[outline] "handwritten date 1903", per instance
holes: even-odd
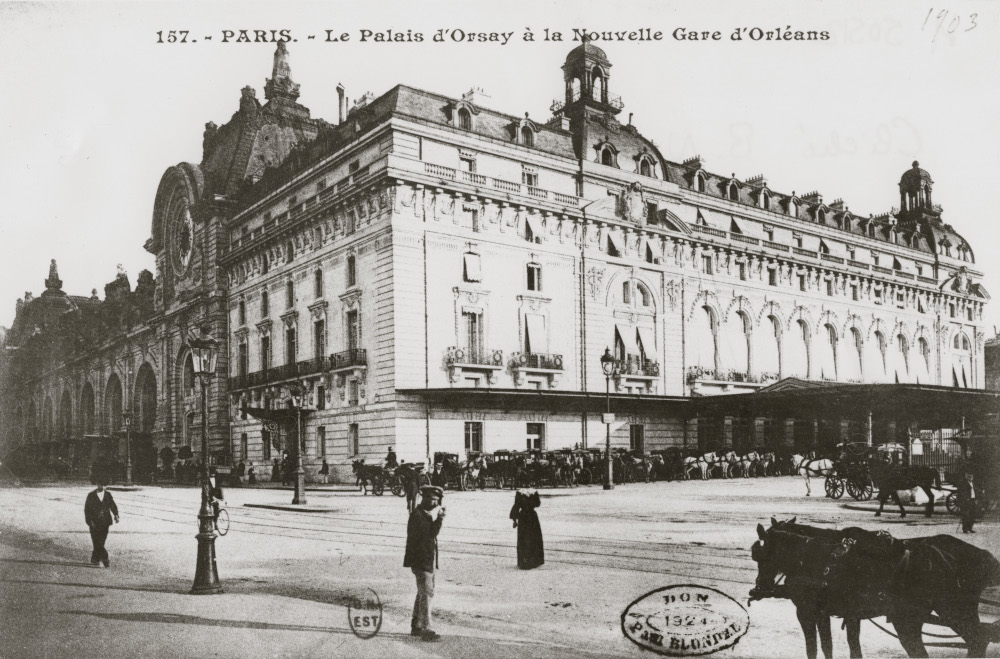
[[[957,31],[968,32],[978,27],[978,14],[972,12],[966,16],[945,9],[937,10],[930,7],[921,29],[932,33],[931,39],[932,43],[937,39],[942,30],[948,34],[953,34]]]

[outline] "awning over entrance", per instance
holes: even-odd
[[[607,400],[604,392],[574,392],[512,389],[457,388],[407,389],[397,390],[397,394],[405,398],[446,408],[465,409],[471,408],[482,409],[548,411],[554,412],[577,413],[585,412],[600,414],[606,411]],[[692,399],[681,397],[611,393],[610,398],[612,412],[621,414],[632,413],[671,415],[680,417],[686,414]],[[600,385],[603,390],[603,379]]]
[[[929,385],[893,384],[853,384],[810,381],[788,378],[752,393],[692,399],[692,412],[703,415],[717,415],[751,417],[775,416],[807,418],[843,418],[867,416],[870,412],[876,416],[904,418],[928,427],[959,426],[963,420],[981,419],[1000,413],[1000,393]]]

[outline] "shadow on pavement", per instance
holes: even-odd
[[[33,580],[21,579],[0,579],[0,582],[6,583],[44,585],[87,588],[90,589],[102,589],[124,591],[131,591],[170,594],[188,594],[191,586],[172,588],[132,587],[101,584],[70,583],[66,582]]]
[[[286,624],[262,622],[245,620],[215,619],[183,614],[147,612],[137,613],[106,613],[90,611],[68,610],[62,610],[57,613],[76,615],[87,615],[117,621],[144,623],[163,623],[208,626],[273,631],[287,631],[310,632],[333,634],[352,634],[351,630],[307,625]],[[409,638],[408,634],[379,633],[379,636]]]
[[[85,567],[89,569],[95,567],[88,561],[52,561],[25,559],[0,558],[0,562],[7,563],[16,563],[35,564],[61,566],[76,567]]]

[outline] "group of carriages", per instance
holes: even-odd
[[[585,486],[604,483],[607,469],[604,450],[600,448],[549,450],[530,449],[522,451],[500,450],[492,453],[469,452],[464,459],[455,453],[435,453],[429,479],[432,484],[456,490]],[[616,447],[611,450],[612,479],[616,483],[629,483],[721,477],[726,478],[790,475],[794,472],[790,453],[776,454],[770,451],[756,450],[740,452],[719,449],[708,451],[673,448],[644,452]]]

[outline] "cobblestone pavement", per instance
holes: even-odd
[[[309,492],[309,511],[253,507],[290,504],[289,491],[227,489],[233,529],[216,543],[223,595],[200,597],[188,595],[195,567],[198,493],[194,488],[148,488],[114,493],[123,518],[109,536],[110,570],[89,566],[90,539],[83,521],[83,500],[90,486],[78,484],[3,489],[0,529],[0,657],[214,656],[221,657],[544,657],[651,656],[623,637],[619,619],[627,604],[656,587],[690,583],[713,587],[745,603],[757,570],[749,555],[757,522],[767,526],[770,516],[828,527],[858,526],[887,530],[899,537],[957,532],[957,518],[942,514],[929,519],[891,512],[880,518],[821,497],[805,497],[801,480],[786,478],[623,485],[608,493],[596,486],[542,491],[541,522],[545,539],[546,565],[527,573],[516,569],[515,534],[508,516],[513,493],[492,490],[446,494],[447,518],[440,538],[441,556],[433,614],[440,643],[423,643],[408,636],[414,586],[412,575],[401,566],[407,516],[403,499],[337,491]],[[750,606],[751,629],[724,657],[804,656],[804,644],[790,602],[767,599]],[[382,629],[371,641],[354,637],[348,625],[347,603],[374,590],[384,608]],[[899,642],[863,622],[862,642],[866,657],[901,656]],[[1000,554],[1000,528],[989,520],[963,539]],[[835,624],[834,645],[837,656],[847,656],[845,635]],[[965,656],[962,648],[930,647],[931,656]],[[985,619],[995,612],[984,604]]]

